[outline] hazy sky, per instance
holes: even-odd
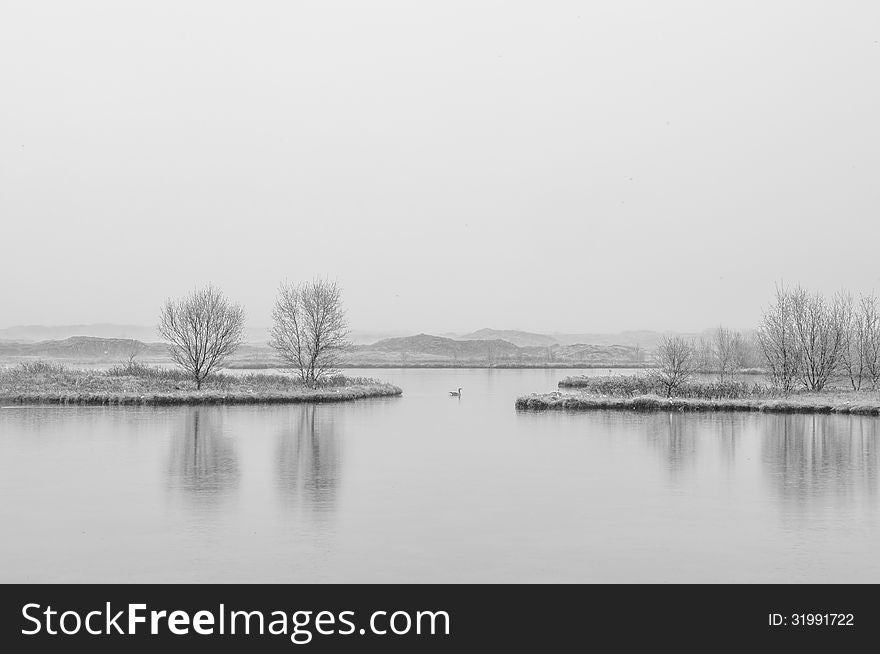
[[[589,332],[641,328],[692,330],[722,323],[752,325],[779,278],[821,289],[880,289],[880,2],[864,1],[589,2],[171,1],[0,1],[0,327],[24,323],[153,322],[161,301],[211,280],[247,307],[251,325],[266,325],[277,283],[324,274],[343,284],[353,328],[436,332],[483,327]]]

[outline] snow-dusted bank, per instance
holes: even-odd
[[[255,374],[236,376],[219,374],[210,377],[199,390],[178,371],[141,366],[121,367],[107,371],[74,370],[56,364],[36,363],[0,371],[0,404],[147,405],[254,404],[311,403],[338,402],[380,397],[393,397],[403,394],[399,387],[373,379],[335,376],[314,388],[303,385],[293,376]]]
[[[643,395],[632,397],[619,397],[592,395],[584,393],[565,393],[556,391],[550,393],[525,395],[517,398],[515,405],[518,410],[531,411],[559,410],[576,411],[611,410],[640,411],[752,411],[779,413],[826,413],[868,415],[880,415],[880,398],[875,392],[871,398],[864,394],[846,393],[797,395],[786,398],[763,398],[713,399],[673,397],[667,398],[654,395]]]

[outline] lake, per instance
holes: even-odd
[[[0,407],[0,582],[880,582],[880,419],[875,417],[740,414],[516,413],[513,400],[521,393],[552,390],[559,379],[577,370],[392,370],[345,371],[384,379],[404,388],[404,397],[320,405],[132,408]],[[463,398],[450,398],[447,392],[461,386]]]

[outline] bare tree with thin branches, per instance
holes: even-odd
[[[864,343],[863,347],[865,359],[866,375],[871,384],[871,389],[876,390],[880,381],[880,310],[877,297],[873,294],[863,297],[860,306],[861,319],[864,323]]]
[[[714,367],[722,383],[732,378],[743,365],[745,350],[744,338],[741,333],[730,330],[720,326],[713,334],[712,344]]]
[[[854,306],[852,296],[846,295],[843,300],[843,310],[845,326],[845,343],[842,356],[842,366],[850,380],[853,390],[860,390],[864,382],[869,382],[874,390],[880,377],[880,311],[876,295],[872,294],[868,295],[861,295],[858,304]]]
[[[790,293],[793,321],[800,357],[800,373],[802,382],[807,389],[821,392],[831,376],[839,369],[843,358],[846,341],[846,305],[845,296],[838,294],[829,303],[820,293],[810,293],[799,287]]]
[[[239,304],[228,301],[221,291],[210,285],[196,290],[180,300],[167,300],[160,312],[158,331],[161,337],[168,342],[170,355],[177,364],[192,376],[199,390],[205,379],[231,355],[243,341],[243,332],[245,317],[244,310]]]
[[[800,356],[794,321],[794,308],[789,291],[782,285],[777,285],[775,303],[765,310],[757,334],[758,341],[766,363],[772,382],[786,394],[793,390],[800,370]]]
[[[132,369],[136,363],[136,358],[141,352],[143,348],[143,343],[136,341],[132,341],[129,350],[128,359],[126,365],[127,369]]]
[[[709,374],[717,368],[717,364],[712,339],[701,338],[693,343],[694,352],[696,359],[696,371],[702,373]]]
[[[316,278],[311,281],[299,284],[281,283],[273,311],[274,325],[271,330],[269,344],[290,367],[297,370],[303,383],[309,385],[315,385],[337,370],[342,353],[350,345],[348,340],[349,330],[343,305],[341,287],[334,281]]]
[[[663,336],[657,345],[656,356],[657,369],[653,372],[658,382],[665,388],[667,397],[671,397],[675,390],[690,379],[699,370],[701,363],[699,353],[694,344],[679,336]]]
[[[738,337],[735,344],[737,351],[737,357],[739,362],[740,368],[760,368],[763,364],[763,357],[757,331],[747,331],[745,332],[738,332]]]

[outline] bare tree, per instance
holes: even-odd
[[[844,296],[843,301],[843,318],[845,325],[845,342],[842,355],[842,366],[850,380],[853,390],[860,390],[864,382],[870,382],[872,389],[876,389],[877,384],[880,379],[880,312],[878,308],[877,297],[873,293],[869,295],[862,295],[859,299],[858,305],[854,306],[851,296]]]
[[[243,341],[244,311],[239,304],[229,302],[218,288],[208,285],[177,301],[167,300],[160,312],[158,331],[161,337],[169,342],[169,352],[175,362],[191,375],[198,390],[206,378],[233,353]]]
[[[739,372],[744,368],[749,367],[751,361],[757,361],[755,354],[755,345],[753,337],[740,331],[732,331],[730,339],[730,353],[728,373],[731,379],[734,379]]]
[[[125,365],[126,369],[130,370],[134,368],[136,364],[136,358],[140,353],[144,345],[138,341],[133,340],[129,347],[129,351],[127,363]]]
[[[280,286],[273,311],[274,325],[270,333],[269,345],[275,349],[288,365],[297,370],[304,384],[314,385],[337,370],[341,354],[348,346],[348,326],[342,302],[341,290],[336,282],[317,278],[309,282],[294,285],[284,282]]]
[[[848,293],[844,296],[843,307],[844,337],[845,341],[841,358],[841,367],[850,380],[853,390],[859,390],[864,377],[864,365],[863,352],[860,347],[859,321],[857,315],[858,311],[854,308],[852,295]]]
[[[740,368],[760,368],[763,364],[763,357],[757,331],[748,331],[746,332],[738,332],[735,346]]]
[[[731,379],[744,364],[745,354],[745,340],[741,333],[730,330],[720,326],[713,334],[712,345],[714,368],[719,376],[719,381],[723,382],[727,379]]]
[[[675,390],[690,379],[698,370],[701,363],[699,354],[694,344],[679,336],[663,336],[657,345],[656,358],[657,368],[653,373],[658,382],[665,388],[667,397],[671,397]]]
[[[701,337],[697,342],[693,344],[694,352],[696,359],[695,363],[696,371],[707,374],[712,372],[717,368],[717,363],[712,341]]]
[[[871,384],[871,389],[876,390],[880,381],[880,310],[877,297],[873,294],[863,297],[860,307],[862,319],[865,324],[864,346],[866,363],[866,371],[867,377]]]
[[[794,310],[790,292],[782,285],[777,285],[775,303],[765,310],[757,334],[758,341],[773,383],[786,394],[792,391],[800,370],[800,357],[794,322]]]
[[[829,303],[820,293],[810,293],[799,287],[791,293],[793,323],[800,356],[800,375],[804,386],[810,390],[821,391],[840,365],[843,357],[846,340],[846,304],[845,297],[839,294]]]

